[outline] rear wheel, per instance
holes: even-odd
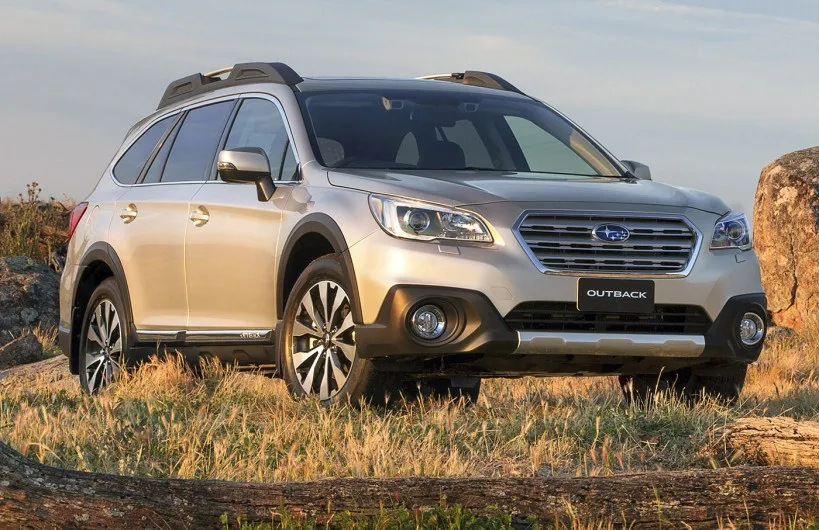
[[[642,402],[651,402],[658,393],[672,394],[689,401],[698,401],[704,398],[716,399],[726,404],[734,404],[738,399],[744,384],[747,372],[747,365],[742,362],[725,366],[715,367],[701,367],[689,368],[653,375],[619,376],[619,382],[627,400],[634,400]]]
[[[366,401],[381,404],[385,403],[392,392],[398,392],[394,379],[387,374],[378,373],[369,360],[358,357],[356,348],[352,290],[339,260],[331,255],[313,261],[299,277],[288,298],[278,339],[278,349],[283,368],[283,377],[291,393],[297,397],[316,396],[324,404]]]
[[[128,331],[129,327],[118,285],[112,277],[104,281],[95,289],[88,303],[82,325],[79,346],[79,379],[83,391],[89,394],[95,394],[116,379],[124,368],[129,343]]]

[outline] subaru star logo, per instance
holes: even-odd
[[[605,242],[613,243],[614,242],[622,242],[626,240],[630,237],[630,233],[628,229],[622,225],[612,224],[602,224],[593,228],[592,233],[593,238]]]

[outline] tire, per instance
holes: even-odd
[[[287,300],[283,320],[277,340],[277,349],[282,367],[282,375],[290,392],[297,398],[315,396],[325,405],[349,403],[357,405],[364,402],[380,405],[387,403],[394,393],[397,398],[400,389],[391,375],[377,372],[372,362],[358,357],[355,347],[355,326],[353,320],[354,295],[339,259],[332,254],[313,261],[298,278]]]
[[[82,390],[88,394],[95,394],[117,379],[127,364],[127,354],[130,343],[129,331],[130,324],[119,288],[114,278],[107,278],[93,292],[86,307],[82,323],[78,352],[79,379]]]
[[[656,394],[673,394],[691,403],[700,401],[704,398],[718,401],[724,404],[732,405],[737,402],[743,388],[747,372],[747,365],[742,362],[725,366],[688,368],[655,375],[620,376],[619,381],[627,401],[636,401],[644,403],[652,403]]]

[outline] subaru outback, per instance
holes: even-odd
[[[405,388],[476,399],[482,378],[560,375],[617,375],[629,395],[646,398],[654,388],[727,400],[737,399],[749,364],[758,359],[766,331],[766,303],[748,221],[715,196],[652,181],[648,166],[617,158],[558,111],[491,73],[471,71],[412,79],[302,77],[284,63],[248,63],[179,79],[168,86],[156,110],[133,126],[90,196],[72,212],[70,245],[61,284],[60,344],[85,392],[96,393],[122,370],[162,348],[177,350],[191,362],[210,357],[280,376],[295,396],[315,396],[324,403],[382,399]]]

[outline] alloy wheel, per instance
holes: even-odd
[[[291,356],[299,384],[307,395],[317,395],[322,400],[330,399],[342,389],[348,378],[356,358],[355,333],[352,311],[349,297],[343,288],[335,281],[323,280],[315,283],[309,288],[301,300],[293,322]]]
[[[85,344],[85,370],[88,392],[94,394],[112,381],[121,369],[123,338],[119,315],[113,303],[107,299],[102,299],[97,304],[88,322]]]

